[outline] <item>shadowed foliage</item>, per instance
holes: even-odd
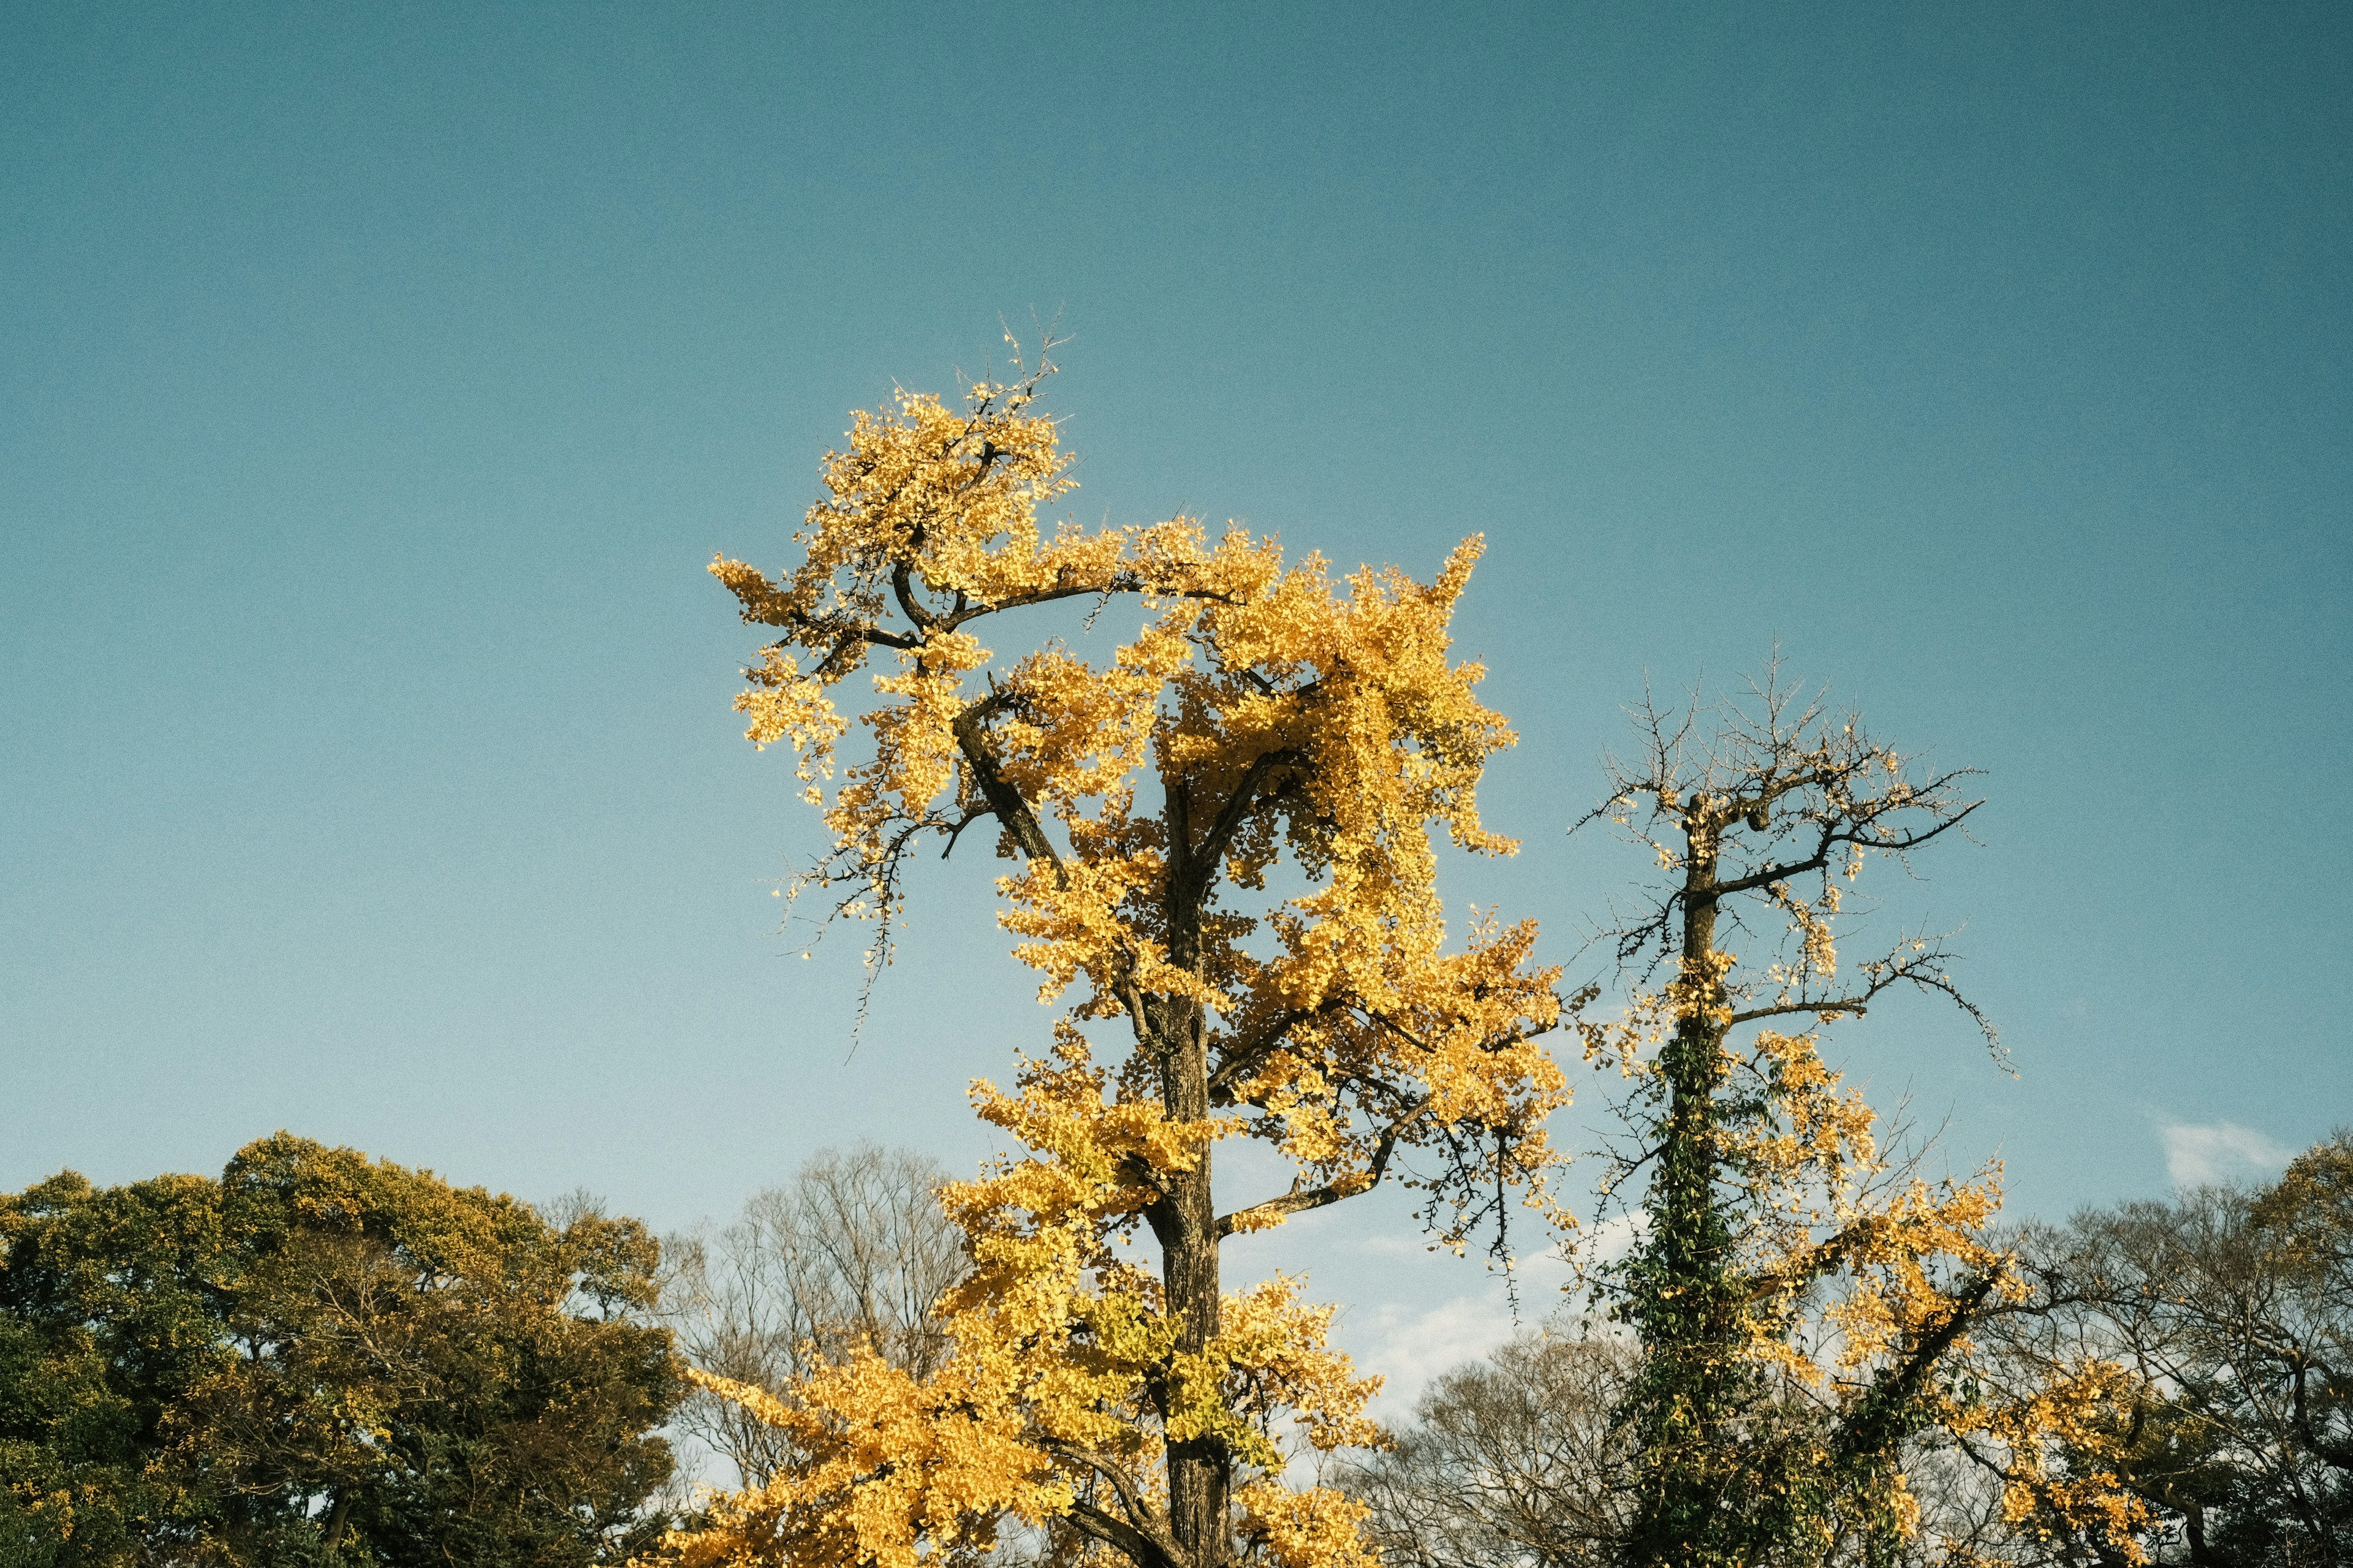
[[[670,1470],[667,1444],[654,1434],[681,1389],[667,1331],[648,1322],[659,1249],[641,1226],[579,1205],[555,1222],[519,1201],[280,1133],[242,1149],[217,1181],[175,1175],[103,1191],[69,1173],[0,1201],[0,1464],[10,1511],[0,1519],[12,1564],[592,1563],[622,1560],[662,1526],[645,1505]]]

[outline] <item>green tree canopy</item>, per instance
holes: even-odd
[[[242,1149],[217,1181],[174,1175],[103,1191],[69,1172],[0,1203],[0,1562],[45,1565],[155,1563],[586,1564],[625,1559],[660,1527],[646,1503],[671,1471],[668,1445],[655,1435],[680,1390],[668,1331],[648,1321],[659,1249],[642,1226],[583,1206],[551,1217],[517,1200],[281,1133]]]

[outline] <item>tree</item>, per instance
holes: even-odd
[[[970,1270],[962,1232],[949,1223],[936,1198],[948,1173],[927,1157],[861,1144],[847,1152],[824,1149],[801,1167],[787,1187],[765,1189],[748,1200],[740,1219],[716,1235],[674,1237],[666,1244],[664,1313],[689,1363],[708,1374],[760,1389],[783,1401],[819,1361],[838,1361],[861,1343],[921,1381],[935,1372],[950,1348],[936,1314],[946,1295]],[[755,1418],[735,1402],[700,1390],[677,1411],[677,1425],[730,1462],[740,1487],[763,1487],[806,1456],[788,1446],[786,1430]]]
[[[643,1505],[669,1473],[668,1445],[655,1434],[679,1389],[667,1331],[644,1321],[659,1252],[641,1226],[584,1209],[554,1226],[524,1204],[281,1133],[242,1149],[218,1182],[176,1176],[102,1192],[69,1173],[0,1203],[0,1306],[19,1354],[0,1396],[15,1446],[2,1451],[22,1537],[56,1563],[586,1564],[626,1559],[661,1531]]]
[[[1994,1036],[1955,984],[1942,941],[1915,933],[1841,973],[1836,931],[1850,889],[1872,857],[1905,862],[1971,816],[1968,769],[1931,772],[1866,733],[1858,720],[1802,698],[1774,671],[1751,703],[1638,709],[1639,753],[1610,761],[1610,795],[1595,814],[1648,849],[1665,875],[1645,904],[1609,934],[1636,991],[1622,1019],[1581,1023],[1589,1058],[1621,1068],[1630,1087],[1620,1107],[1633,1137],[1605,1184],[1613,1192],[1647,1170],[1637,1246],[1599,1277],[1603,1295],[1643,1347],[1621,1414],[1640,1455],[1625,1560],[1641,1565],[1896,1560],[1919,1522],[1904,1460],[1926,1432],[1972,1432],[2010,1468],[2007,1484],[2097,1533],[2120,1524],[2102,1476],[2056,1479],[2044,1471],[2055,1441],[2083,1438],[2122,1385],[2119,1369],[2099,1361],[2051,1368],[2052,1379],[2006,1405],[1976,1398],[1967,1371],[1972,1324],[2030,1296],[2011,1260],[1986,1231],[1999,1198],[1994,1174],[1930,1183],[1883,1148],[1873,1112],[1822,1058],[1822,1031],[1905,988],[1941,997]]]
[[[1413,1423],[1399,1435],[1396,1447],[1349,1471],[1345,1489],[1369,1508],[1368,1531],[1384,1563],[1402,1568],[1604,1568],[1616,1561],[1631,1516],[1636,1457],[1628,1429],[1615,1419],[1635,1367],[1635,1347],[1626,1339],[1586,1334],[1570,1321],[1557,1332],[1521,1334],[1485,1359],[1449,1372],[1418,1402]]]
[[[1062,1551],[1108,1552],[1146,1568],[1212,1568],[1245,1552],[1295,1564],[1358,1561],[1357,1509],[1329,1489],[1287,1490],[1279,1440],[1292,1429],[1321,1450],[1378,1440],[1361,1410],[1371,1388],[1324,1340],[1329,1312],[1303,1304],[1291,1279],[1225,1292],[1220,1243],[1365,1193],[1412,1158],[1432,1224],[1455,1243],[1518,1194],[1542,1205],[1550,1155],[1541,1124],[1566,1090],[1539,1038],[1559,1017],[1554,971],[1531,963],[1534,927],[1480,921],[1451,951],[1434,884],[1437,833],[1480,855],[1514,847],[1481,825],[1474,793],[1486,760],[1513,736],[1472,695],[1481,668],[1451,660],[1448,624],[1480,548],[1466,541],[1429,584],[1370,568],[1335,583],[1320,555],[1285,567],[1276,544],[1231,527],[1214,544],[1185,516],[1147,527],[1043,528],[1038,515],[1072,487],[1054,424],[1036,408],[1046,363],[1011,382],[975,384],[960,412],[924,394],[857,418],[800,535],[801,563],[778,579],[732,560],[712,566],[751,623],[775,629],[738,700],[757,744],[788,738],[833,846],[793,889],[880,923],[870,963],[884,963],[914,854],[986,823],[1005,859],[1002,919],[1048,998],[1073,996],[1049,1049],[1022,1065],[1011,1093],[978,1084],[976,1107],[1025,1151],[944,1196],[975,1260],[944,1317],[954,1352],[928,1379],[860,1351],[800,1382],[790,1403],[739,1391],[811,1457],[808,1464],[720,1508],[712,1529],[676,1542],[690,1561],[911,1562],[987,1551],[1009,1521],[1049,1530]],[[1139,632],[1100,662],[1050,637],[1000,666],[980,635],[1075,600],[1137,605]],[[1253,1138],[1290,1162],[1290,1185],[1220,1213],[1212,1197],[1213,1149],[1225,1137]],[[880,656],[865,756],[834,772],[851,722],[832,694]],[[1147,1230],[1158,1266],[1126,1250]]]
[[[152,1467],[165,1420],[195,1384],[219,1366],[227,1353],[218,1332],[219,1280],[226,1254],[215,1184],[198,1176],[167,1176],[102,1191],[70,1171],[0,1199],[0,1561],[14,1568],[60,1568],[134,1563],[160,1546],[185,1543],[199,1530],[205,1510],[184,1477]]]
[[[2084,1345],[2129,1369],[2129,1389],[2105,1426],[2105,1443],[2064,1460],[2112,1474],[2145,1511],[2140,1544],[2154,1560],[2233,1568],[2242,1565],[2353,1563],[2353,1138],[2342,1133],[2301,1154],[2278,1183],[2261,1189],[2215,1186],[2079,1215],[2063,1229],[2039,1231],[2030,1239],[2042,1312],[2006,1328],[1999,1342],[2009,1379],[2031,1384],[2052,1358]]]

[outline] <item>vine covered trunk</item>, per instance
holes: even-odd
[[[1711,838],[1695,833],[1687,839],[1675,1025],[1659,1059],[1667,1100],[1652,1203],[1651,1256],[1630,1312],[1650,1352],[1639,1396],[1643,1455],[1652,1483],[1643,1489],[1629,1545],[1630,1561],[1644,1567],[1714,1561],[1710,1547],[1721,1536],[1725,1479],[1709,1461],[1734,1399],[1739,1303],[1733,1298],[1730,1228],[1716,1193],[1717,1108],[1723,1082],[1724,989],[1714,953],[1718,904],[1717,859]]]
[[[1889,1568],[1920,1552],[1925,1511],[1906,1476],[1924,1443],[2000,1476],[2011,1518],[2033,1509],[2083,1539],[2114,1541],[2128,1517],[2095,1479],[2064,1491],[2042,1469],[2058,1442],[2084,1453],[2113,1374],[2097,1364],[2063,1369],[2051,1386],[1995,1397],[1972,1371],[1972,1332],[2030,1297],[2014,1258],[1987,1233],[1999,1199],[1993,1169],[1968,1181],[1926,1175],[1924,1148],[1889,1150],[1872,1108],[1822,1057],[1822,1032],[1901,990],[1942,997],[1994,1037],[1952,979],[1942,937],[1909,931],[1860,963],[1841,963],[1837,927],[1849,889],[1871,858],[1902,864],[1975,813],[1961,768],[1923,776],[1909,758],[1768,671],[1747,703],[1694,696],[1686,710],[1638,709],[1639,757],[1609,760],[1611,793],[1586,821],[1605,818],[1653,855],[1664,876],[1610,936],[1635,989],[1621,1023],[1580,1025],[1591,1060],[1617,1062],[1633,1085],[1620,1110],[1632,1134],[1605,1184],[1611,1194],[1647,1168],[1636,1246],[1598,1281],[1641,1351],[1617,1418],[1632,1452],[1630,1521],[1617,1556],[1632,1568],[1817,1568],[1852,1562]]]

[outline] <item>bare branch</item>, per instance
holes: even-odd
[[[942,850],[940,858],[947,859],[962,832],[975,822],[996,816],[992,808],[977,808],[967,813],[946,830],[948,842]]]
[[[1895,837],[1874,837],[1854,830],[1823,830],[1820,849],[1804,860],[1775,865],[1718,884],[1715,890],[1719,897],[1726,897],[1828,869],[1831,850],[1841,843],[1884,853],[1901,853],[1921,846],[1957,825],[1985,803],[1981,800],[1965,805],[1926,829]]]

